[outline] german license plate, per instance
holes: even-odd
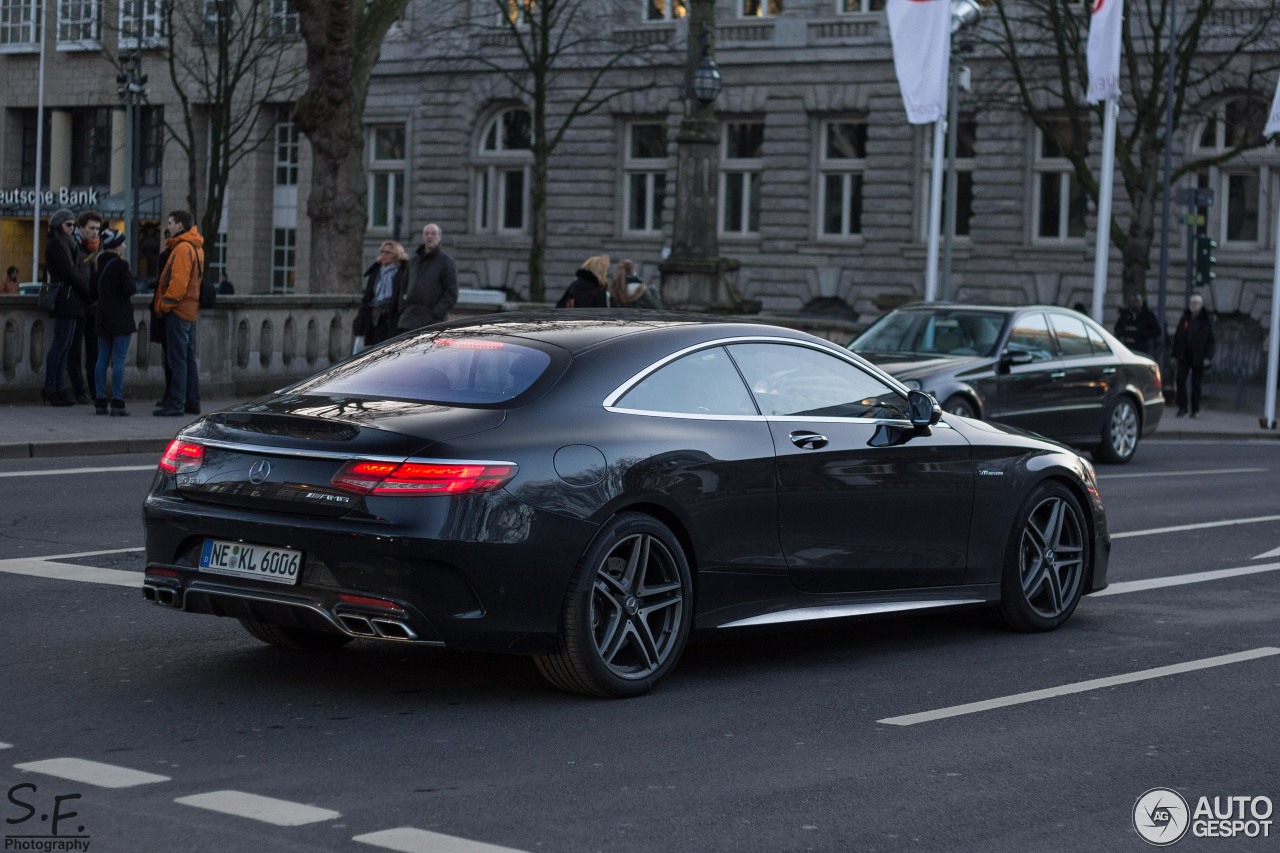
[[[297,583],[304,553],[300,551],[218,540],[205,539],[198,568],[204,572],[254,578],[260,580],[293,585]]]

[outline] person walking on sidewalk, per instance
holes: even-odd
[[[410,260],[399,309],[398,329],[402,332],[444,321],[458,299],[458,289],[456,265],[452,258],[440,249],[442,233],[438,225],[430,223],[422,229],[423,242]]]
[[[153,411],[154,416],[173,417],[200,413],[200,398],[195,331],[204,266],[203,239],[195,225],[193,214],[185,210],[174,210],[167,217],[166,230],[169,255],[158,281],[152,306],[154,318],[163,320],[170,380],[164,403]]]
[[[387,240],[380,245],[378,258],[366,271],[366,283],[362,299],[353,324],[354,335],[358,338],[364,338],[362,348],[371,347],[395,335],[398,328],[398,307],[403,291],[409,262],[407,252],[399,242]]]
[[[54,321],[45,363],[45,378],[42,394],[43,401],[55,406],[69,406],[74,404],[64,385],[77,319],[83,316],[85,305],[90,300],[89,279],[90,271],[83,252],[74,236],[75,216],[71,210],[63,208],[54,212],[50,221],[50,229],[45,250],[45,269],[50,282],[57,287],[56,303],[50,314]]]
[[[97,334],[96,327],[98,292],[98,260],[100,256],[100,233],[103,221],[103,215],[95,210],[87,210],[80,213],[76,221],[75,236],[89,269],[89,298],[85,304],[83,314],[77,319],[73,342],[68,355],[68,372],[76,403],[87,404],[94,387],[97,351]]]
[[[136,288],[134,277],[124,257],[125,234],[108,229],[101,232],[101,252],[98,276],[97,358],[95,370],[95,413],[101,415],[108,414],[108,405],[106,377],[109,362],[111,370],[110,416],[126,416],[130,414],[125,407],[123,388],[126,356],[131,338],[136,328],[131,300]]]
[[[1197,293],[1191,296],[1188,310],[1184,311],[1175,334],[1172,353],[1177,363],[1177,383],[1176,387],[1177,417],[1186,416],[1189,410],[1191,418],[1198,417],[1201,404],[1202,379],[1204,371],[1211,366],[1215,344],[1212,316],[1205,308],[1202,296]],[[1188,396],[1188,379],[1190,379],[1190,393]]]
[[[1141,294],[1135,293],[1130,296],[1128,306],[1121,310],[1114,328],[1115,335],[1134,352],[1144,354],[1151,354],[1159,340],[1160,334],[1160,324],[1154,313],[1146,304]]]

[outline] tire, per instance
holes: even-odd
[[[582,558],[570,582],[563,608],[557,652],[534,657],[538,670],[552,685],[565,691],[608,698],[636,697],[648,692],[672,670],[684,648],[693,618],[691,574],[683,549],[668,528],[648,515],[622,512],[606,523]]]
[[[1140,419],[1136,405],[1132,398],[1123,394],[1111,404],[1104,419],[1101,440],[1097,450],[1098,459],[1104,462],[1118,464],[1128,463],[1134,457],[1140,437]]]
[[[1001,600],[998,606],[999,614],[1006,625],[1016,630],[1031,632],[1049,631],[1058,627],[1070,617],[1080,600],[1090,557],[1088,527],[1078,501],[1063,484],[1048,481],[1038,485],[1024,502],[1010,537],[1001,584]]]
[[[242,618],[238,620],[246,631],[259,640],[270,645],[297,651],[325,651],[338,649],[350,643],[354,638],[342,634],[318,631],[268,623],[249,618]]]
[[[945,412],[970,418],[978,419],[979,415],[973,403],[966,397],[960,394],[954,394],[947,398],[942,408]]]

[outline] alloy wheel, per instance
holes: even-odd
[[[1109,438],[1114,456],[1120,459],[1128,459],[1135,451],[1138,440],[1138,418],[1134,405],[1126,399],[1122,399],[1115,407],[1111,413],[1109,433]]]
[[[1064,497],[1052,496],[1044,499],[1028,515],[1022,534],[1019,549],[1019,567],[1023,593],[1026,601],[1034,613],[1045,619],[1055,619],[1074,606],[1082,581],[1084,569],[1084,538],[1082,522],[1074,505]]]
[[[637,533],[620,539],[597,568],[590,600],[590,620],[593,642],[600,659],[613,674],[623,679],[642,679],[658,670],[678,646],[683,609],[685,604],[680,571],[672,554],[661,540],[646,533]]]

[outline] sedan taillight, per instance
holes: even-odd
[[[158,470],[168,474],[183,474],[194,473],[201,468],[204,458],[205,447],[197,443],[174,439],[165,450],[158,464]]]
[[[392,463],[362,460],[354,460],[345,464],[331,481],[332,486],[360,494],[423,496],[473,494],[493,491],[501,488],[515,476],[516,466],[479,463],[424,463],[416,462]]]

